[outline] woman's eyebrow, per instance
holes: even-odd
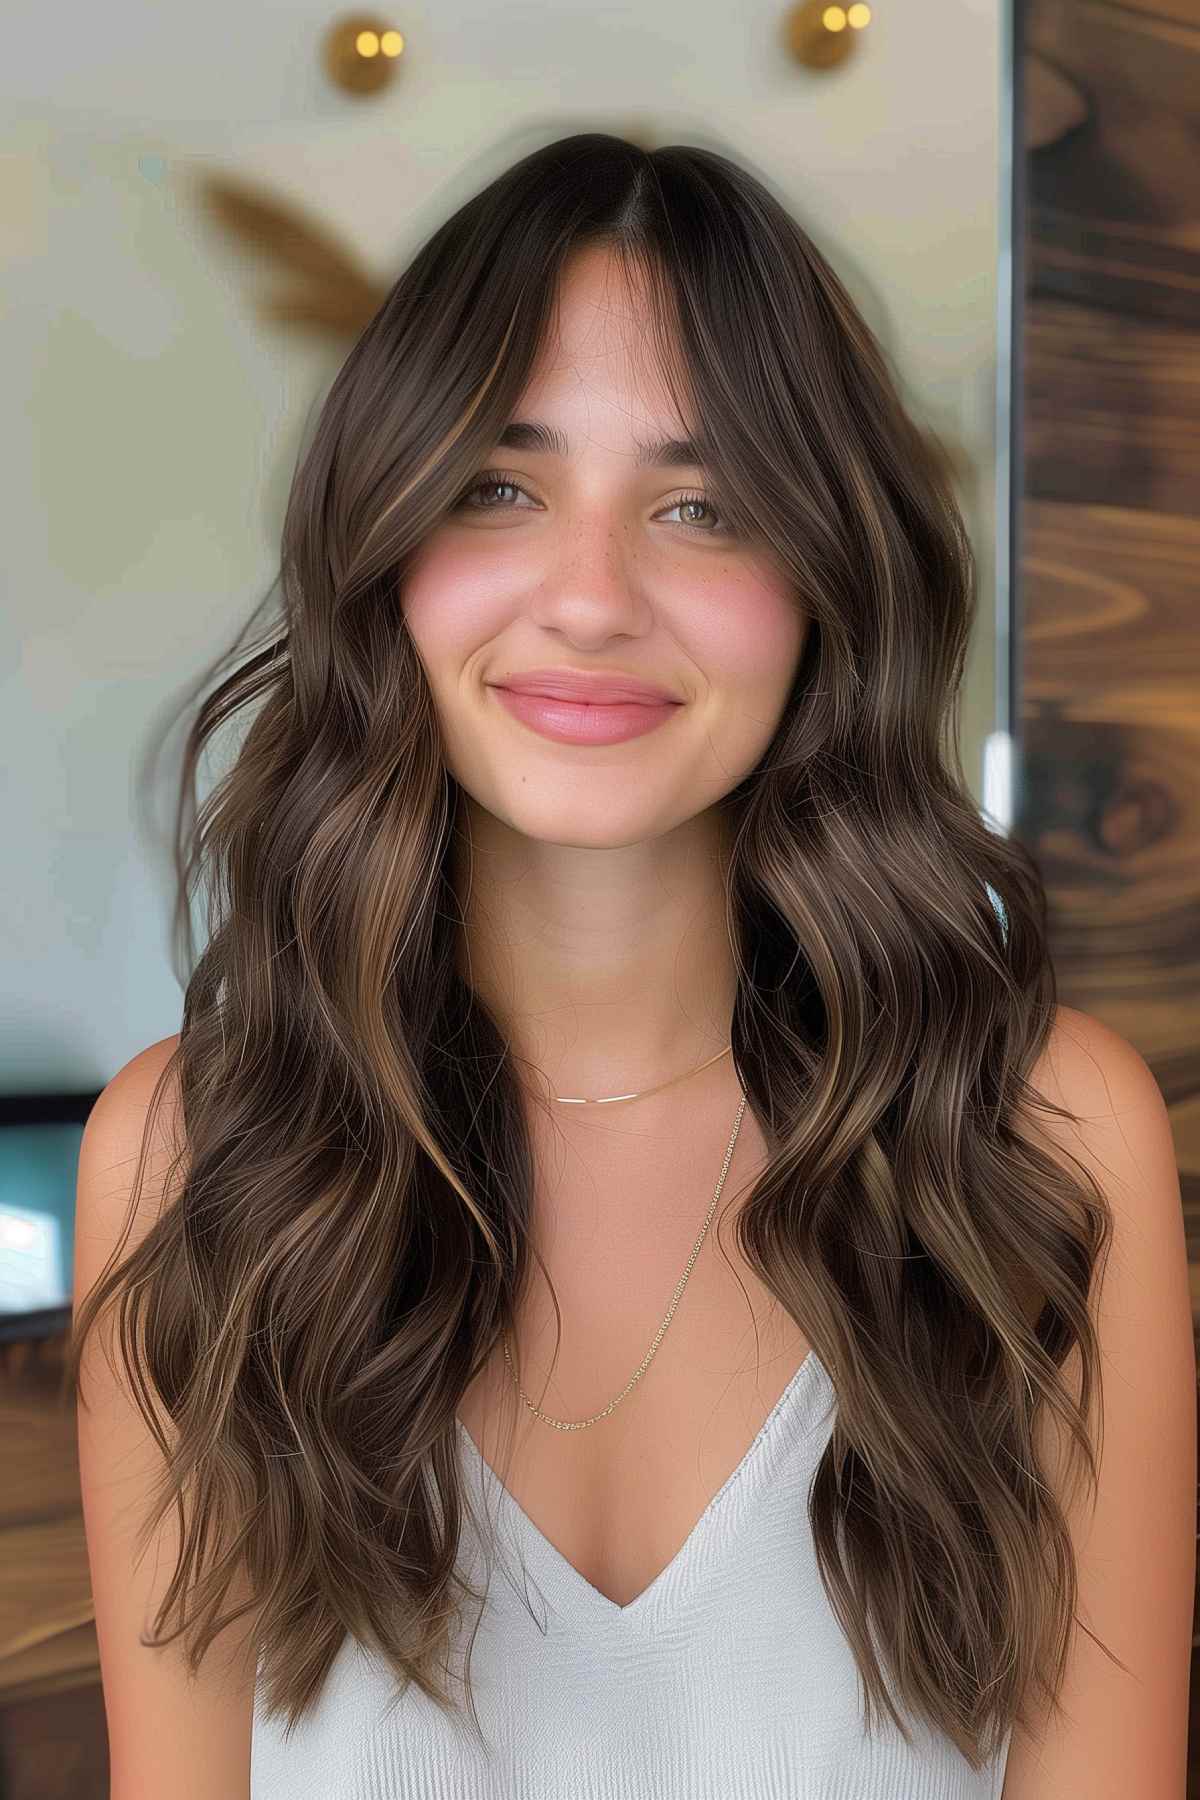
[[[497,442],[497,447],[545,454],[566,458],[570,452],[566,433],[541,421],[515,420],[506,425]],[[643,442],[636,440],[638,467],[707,467],[708,463],[701,444],[696,438],[688,436]]]

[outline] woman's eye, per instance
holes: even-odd
[[[521,484],[504,471],[495,470],[482,473],[463,494],[457,504],[472,510],[513,510],[503,502],[475,500],[475,496],[487,490],[508,489],[515,493],[531,498]],[[682,496],[665,511],[683,510],[704,511],[717,518],[722,516],[705,494],[693,493]],[[686,518],[680,521],[683,528],[697,535],[718,536],[733,535],[730,527],[722,524],[715,529],[697,524]]]
[[[689,509],[698,509],[706,512],[719,519],[721,515],[704,494],[691,494],[683,497],[666,510]],[[687,529],[699,532],[704,535],[717,536],[726,535],[731,531],[728,526],[723,525],[714,530],[704,528],[687,519],[681,521]]]
[[[476,479],[460,498],[459,505],[468,505],[472,496],[485,489],[510,488],[519,493],[527,492],[520,485],[509,477],[499,472],[487,472]],[[495,506],[474,504],[473,510],[497,510]]]

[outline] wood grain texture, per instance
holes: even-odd
[[[1018,78],[1028,99],[1024,183],[1021,441],[1017,628],[1021,793],[1016,831],[1038,858],[1050,897],[1052,944],[1062,1000],[1103,1018],[1138,1047],[1162,1088],[1173,1124],[1191,1268],[1194,1324],[1200,1333],[1200,643],[1200,0],[1034,0],[1020,8]],[[1200,1797],[1200,1636],[1193,1660],[1190,1795]]]
[[[0,1797],[10,1800],[99,1800],[108,1793],[108,1752],[80,1492],[74,1409],[58,1400],[63,1343],[60,1339],[0,1346],[0,1447],[5,1474],[0,1486]]]

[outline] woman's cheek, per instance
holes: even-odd
[[[403,586],[402,611],[419,651],[435,656],[459,651],[464,656],[499,632],[512,609],[511,582],[493,556],[485,562],[467,547],[446,546],[422,552],[410,567]]]
[[[806,636],[808,620],[794,591],[778,578],[771,579],[751,569],[714,573],[691,590],[692,635],[688,641],[691,653],[712,685],[726,683],[731,689],[787,692]]]

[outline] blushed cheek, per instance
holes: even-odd
[[[504,581],[498,581],[494,560],[489,566],[468,551],[447,545],[425,547],[410,565],[402,584],[402,612],[415,644],[432,677],[447,663],[452,674],[479,648],[486,645],[502,631],[512,608]]]
[[[786,696],[804,645],[808,621],[800,598],[780,581],[768,581],[750,571],[714,579],[705,594],[699,617],[704,642],[695,639],[695,655],[715,688],[725,684],[732,690]]]

